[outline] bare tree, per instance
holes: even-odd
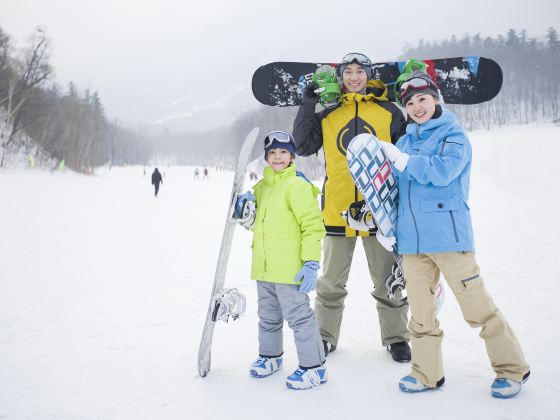
[[[52,68],[48,62],[49,56],[49,41],[43,28],[37,28],[31,38],[29,47],[23,51],[23,57],[20,59],[14,59],[12,63],[8,63],[12,70],[8,72],[8,88],[4,97],[0,99],[0,104],[4,105],[6,111],[0,135],[2,148],[2,157],[0,161],[0,167],[4,166],[5,158],[8,146],[14,141],[16,134],[21,127],[22,115],[23,106],[26,102],[40,85],[45,82],[52,72]]]

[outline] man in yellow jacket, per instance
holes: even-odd
[[[338,343],[345,298],[347,294],[346,286],[357,236],[361,237],[366,254],[370,273],[374,286],[373,296],[377,303],[382,345],[387,347],[395,361],[404,362],[410,361],[409,334],[407,328],[407,304],[389,299],[384,281],[390,275],[393,256],[379,244],[375,237],[375,229],[365,232],[352,229],[341,215],[353,203],[363,199],[354,184],[347,167],[346,148],[351,139],[359,134],[369,133],[384,141],[395,143],[405,131],[406,122],[400,109],[388,100],[386,86],[380,80],[374,80],[370,59],[359,53],[350,53],[344,57],[337,70],[337,74],[342,85],[342,94],[339,104],[335,107],[314,113],[318,98],[315,92],[318,86],[309,85],[304,92],[303,103],[299,110],[294,123],[294,134],[297,154],[308,157],[323,148],[326,166],[326,178],[324,184],[322,207],[327,236],[324,241],[324,264],[323,275],[318,282],[315,309],[319,323],[325,351],[334,351]]]

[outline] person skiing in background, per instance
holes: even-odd
[[[240,195],[236,202],[234,217],[238,219],[239,223],[253,230],[251,278],[257,282],[259,329],[259,356],[250,368],[250,376],[261,379],[278,371],[282,364],[283,346],[283,323],[286,319],[293,332],[300,366],[286,380],[286,385],[293,389],[308,389],[327,382],[327,371],[324,365],[325,355],[317,321],[311,308],[308,293],[315,289],[325,231],[316,197],[321,192],[304,175],[296,171],[296,167],[293,163],[295,156],[295,144],[292,135],[284,131],[274,131],[267,135],[264,143],[265,159],[269,165],[264,169],[263,179],[254,186],[254,195],[249,192]]]
[[[205,166],[203,169],[203,175],[202,179],[205,180],[203,179],[209,180],[209,174],[208,176],[209,172],[208,170]]]
[[[468,201],[472,155],[469,140],[453,114],[440,106],[438,89],[428,74],[421,71],[414,71],[400,86],[399,97],[411,120],[404,134],[396,144],[381,143],[387,157],[393,164],[399,188],[398,218],[396,244],[399,254],[403,254],[403,268],[411,314],[409,326],[412,338],[412,368],[410,374],[400,379],[399,386],[403,392],[421,392],[440,387],[444,382],[441,347],[443,336],[436,313],[433,291],[441,272],[456,297],[465,319],[471,327],[481,328],[480,336],[485,341],[487,353],[496,376],[491,386],[491,396],[499,398],[511,398],[519,393],[530,372],[520,345],[513,331],[487,291],[475,259],[473,234]],[[394,237],[385,238],[378,232],[377,237],[388,251],[396,242]]]
[[[163,180],[158,168],[155,168],[154,172],[152,174],[151,181],[154,186],[155,190],[155,198],[156,196],[157,198],[159,189],[160,183],[163,184]]]
[[[304,90],[303,101],[294,122],[294,133],[297,153],[302,156],[314,155],[323,147],[325,157],[326,173],[322,206],[327,235],[324,242],[324,263],[323,274],[318,283],[315,309],[319,323],[326,353],[334,351],[338,344],[345,299],[347,295],[346,286],[357,238],[361,237],[374,287],[372,294],[377,303],[382,345],[387,347],[394,361],[403,362],[410,361],[409,333],[406,327],[408,304],[400,300],[392,300],[388,298],[385,280],[390,274],[394,260],[392,255],[383,248],[374,237],[375,228],[365,232],[360,232],[342,217],[341,213],[353,203],[363,199],[354,184],[347,167],[346,147],[352,138],[361,133],[372,133],[385,142],[396,142],[405,129],[405,119],[399,108],[388,100],[386,86],[380,80],[374,80],[370,59],[363,54],[351,53],[346,55],[338,66],[337,75],[343,88],[340,102],[334,107],[315,113],[315,107],[319,99],[317,92],[318,84],[312,83]]]
[[[194,179],[196,180],[199,179],[197,180],[201,179],[199,177],[199,169],[197,168],[195,168],[194,173]]]

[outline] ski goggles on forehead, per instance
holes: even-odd
[[[363,54],[359,53],[349,53],[343,57],[340,64],[346,64],[357,63],[361,65],[367,66],[371,65],[371,63],[368,57]]]
[[[285,144],[292,143],[293,145],[293,141],[292,137],[289,133],[282,131],[276,131],[269,133],[267,137],[265,139],[264,146],[266,150],[274,141],[276,141],[280,143],[287,143]]]
[[[399,94],[401,97],[406,94],[410,90],[418,90],[427,88],[431,88],[437,91],[437,89],[434,84],[424,79],[420,78],[414,78],[405,82],[400,86],[399,90]]]

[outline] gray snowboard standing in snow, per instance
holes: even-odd
[[[232,241],[236,223],[233,214],[237,196],[242,193],[247,168],[251,153],[258,136],[259,128],[254,128],[247,136],[242,145],[238,158],[230,200],[230,206],[227,216],[215,273],[214,281],[198,354],[198,371],[201,377],[205,377],[211,369],[211,350],[214,327],[218,319],[227,320],[231,315],[235,320],[244,310],[244,298],[234,289],[223,289]]]

